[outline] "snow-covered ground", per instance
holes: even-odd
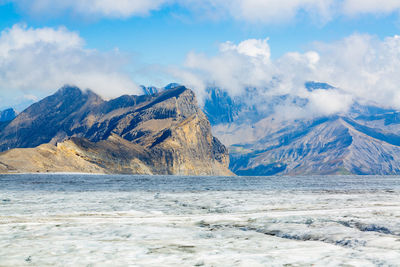
[[[275,190],[208,190],[181,191],[165,190],[67,190],[49,190],[42,183],[29,189],[26,184],[23,190],[16,189],[18,183],[11,185],[0,178],[0,266],[128,266],[288,266],[400,266],[400,191],[396,185],[393,189],[324,189],[298,190],[294,188]]]

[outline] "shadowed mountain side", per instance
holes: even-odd
[[[90,91],[83,92],[76,87],[65,87],[53,95],[33,105],[23,112],[1,131],[0,146],[3,151],[9,148],[27,148],[7,151],[1,154],[0,159],[3,171],[16,171],[43,172],[73,171],[82,172],[156,174],[201,175],[233,175],[228,169],[229,161],[228,151],[211,133],[211,127],[204,113],[198,107],[193,91],[181,86],[150,96],[124,96],[106,102]]]

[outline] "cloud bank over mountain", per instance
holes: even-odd
[[[400,11],[400,2],[393,0],[234,0],[230,1],[220,0],[137,0],[133,1],[129,0],[72,0],[68,1],[58,0],[6,0],[5,2],[13,2],[17,4],[21,10],[32,15],[47,16],[50,14],[56,15],[62,13],[68,13],[75,15],[86,17],[103,18],[126,18],[136,16],[144,16],[149,14],[154,11],[173,6],[178,6],[195,13],[201,14],[201,16],[207,15],[214,18],[232,18],[236,20],[245,21],[252,23],[277,23],[286,22],[291,20],[300,14],[306,14],[310,17],[322,21],[329,21],[332,17],[341,15],[350,16],[362,14],[386,14]]]
[[[271,49],[268,39],[249,39],[238,43],[228,42],[222,43],[217,54],[212,56],[196,52],[190,52],[187,56],[183,67],[171,66],[162,69],[182,83],[196,91],[201,104],[206,96],[208,87],[218,87],[235,97],[239,97],[262,110],[273,97],[286,96],[286,102],[275,107],[276,111],[284,116],[295,116],[300,117],[328,115],[346,112],[354,102],[365,104],[374,104],[382,107],[400,109],[400,76],[397,72],[400,68],[400,36],[387,37],[383,39],[370,35],[354,34],[346,38],[330,43],[314,43],[308,52],[289,52],[278,58],[271,58]],[[63,27],[57,28],[31,28],[18,24],[0,33],[0,97],[7,99],[3,95],[20,93],[27,96],[35,96],[35,92],[50,93],[67,83],[84,88],[89,88],[106,98],[114,97],[124,94],[141,94],[141,91],[132,79],[132,73],[127,72],[126,67],[134,64],[127,56],[117,51],[103,52],[85,48],[85,42],[76,32],[72,32]],[[304,84],[309,81],[328,83],[334,87],[329,89],[317,88],[310,90]],[[299,106],[296,99],[307,99],[305,103]]]
[[[173,72],[187,85],[195,88],[199,95],[206,95],[205,89],[210,86],[221,88],[226,91],[232,96],[246,95],[246,88],[252,88],[251,102],[262,107],[272,96],[290,95],[288,103],[282,108],[289,109],[293,98],[304,98],[308,100],[308,104],[295,112],[298,116],[308,116],[312,114],[328,115],[347,111],[353,102],[376,104],[383,107],[400,109],[400,77],[398,73],[400,66],[400,36],[388,37],[381,40],[374,36],[354,34],[344,39],[331,43],[315,43],[312,50],[303,53],[295,52],[288,53],[277,59],[270,59],[270,49],[267,39],[263,40],[250,39],[237,44],[229,42],[221,44],[219,52],[216,56],[209,56],[199,53],[192,52],[187,56],[184,70]],[[308,81],[314,81],[327,83],[335,87],[328,90],[322,89],[309,90],[304,84]]]
[[[66,84],[72,84],[84,88],[90,88],[106,97],[112,97],[127,93],[139,93],[138,88],[128,75],[121,69],[129,62],[116,51],[105,53],[84,48],[85,41],[77,33],[69,31],[65,28],[32,28],[18,24],[1,32],[0,39],[0,90],[2,94],[22,92],[27,94],[37,91],[49,93]]]

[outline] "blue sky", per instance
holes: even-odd
[[[250,77],[241,77],[235,85],[223,82],[231,77],[220,77],[204,66],[226,58],[234,52],[241,57],[250,57],[242,65],[254,61],[247,52],[243,54],[237,45],[248,40],[266,40],[269,57],[274,69],[280,68],[279,72],[290,71],[282,68],[286,53],[295,52],[304,55],[309,51],[316,51],[322,59],[343,48],[343,41],[352,36],[363,36],[363,43],[376,49],[389,38],[400,34],[400,5],[388,0],[288,0],[234,0],[228,5],[223,0],[146,0],[133,1],[121,0],[99,0],[71,1],[67,4],[60,0],[24,0],[0,1],[0,29],[2,36],[0,42],[7,43],[7,53],[22,50],[29,55],[36,55],[46,47],[55,58],[38,59],[28,56],[10,59],[10,55],[3,59],[7,74],[0,81],[0,100],[15,103],[43,96],[55,90],[63,83],[77,84],[86,87],[101,87],[99,82],[91,80],[105,74],[111,74],[101,84],[108,79],[108,87],[117,88],[115,94],[135,92],[138,84],[161,86],[170,81],[186,82],[200,92],[207,83],[216,84],[229,90],[235,87],[253,85]],[[42,71],[26,81],[13,81],[22,71],[29,72],[28,64],[33,64],[33,74],[46,63]],[[352,86],[351,82],[343,81],[321,73],[314,73],[310,77],[323,78],[344,88]],[[58,38],[79,38],[68,49],[60,48],[60,43],[55,44],[49,34]],[[51,62],[63,57],[77,59],[75,63],[64,66],[62,61],[57,62],[63,70],[62,74],[55,72]],[[16,38],[26,39],[29,33],[30,41],[22,48],[17,46]],[[108,98],[116,95],[103,88],[97,90]],[[221,51],[221,44],[231,42],[229,53]],[[5,35],[11,35],[18,31],[15,41],[9,42]],[[268,79],[264,79],[253,86],[268,84]],[[266,78],[271,74],[264,71],[269,66],[262,66]],[[322,43],[324,48],[315,49],[317,43]],[[230,69],[223,72],[237,76]],[[42,84],[43,77],[53,77]],[[94,66],[105,64],[99,70]],[[338,68],[343,66],[330,66],[325,68]],[[240,93],[240,89],[234,89],[233,93]],[[23,70],[16,62],[22,62]],[[11,69],[15,69],[15,73],[9,73]],[[49,30],[45,35],[43,29]]]
[[[341,39],[354,33],[366,33],[383,37],[394,35],[400,33],[400,19],[397,12],[392,12],[388,14],[371,14],[348,17],[341,15],[327,22],[321,22],[312,18],[306,14],[300,14],[288,21],[263,23],[238,20],[229,17],[218,19],[198,16],[176,5],[149,12],[149,14],[124,18],[115,18],[87,17],[65,13],[56,17],[46,14],[36,15],[21,11],[14,3],[10,2],[0,6],[0,29],[10,28],[17,23],[24,23],[34,28],[66,26],[70,31],[77,31],[85,41],[88,48],[106,51],[116,48],[133,54],[147,63],[160,63],[160,61],[170,64],[181,64],[188,52],[193,50],[210,54],[217,53],[219,43],[227,41],[238,42],[251,38],[262,39],[268,37],[273,57],[278,57],[289,51],[302,51],[316,41],[323,41],[328,42]]]

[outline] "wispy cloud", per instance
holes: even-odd
[[[124,93],[139,93],[137,87],[126,73],[121,70],[128,62],[116,51],[104,53],[84,48],[84,41],[77,33],[69,31],[65,28],[29,28],[24,25],[15,25],[11,28],[3,31],[0,36],[0,93],[13,92],[14,94],[19,92],[25,94],[37,91],[48,93],[66,84],[72,84],[84,88],[90,88],[106,97],[118,96]]]
[[[400,1],[394,0],[344,0],[342,7],[342,13],[349,15],[354,15],[370,13],[371,14],[384,14],[396,12],[400,12]]]
[[[210,14],[213,14],[213,17],[230,17],[237,20],[246,21],[252,23],[273,23],[273,24],[285,22],[291,20],[297,16],[299,12],[303,12],[313,17],[326,21],[330,19],[335,5],[335,0],[234,0],[230,1],[218,0],[190,0],[186,1],[181,1],[183,5],[186,2],[186,6],[190,5],[190,9],[205,11]]]

